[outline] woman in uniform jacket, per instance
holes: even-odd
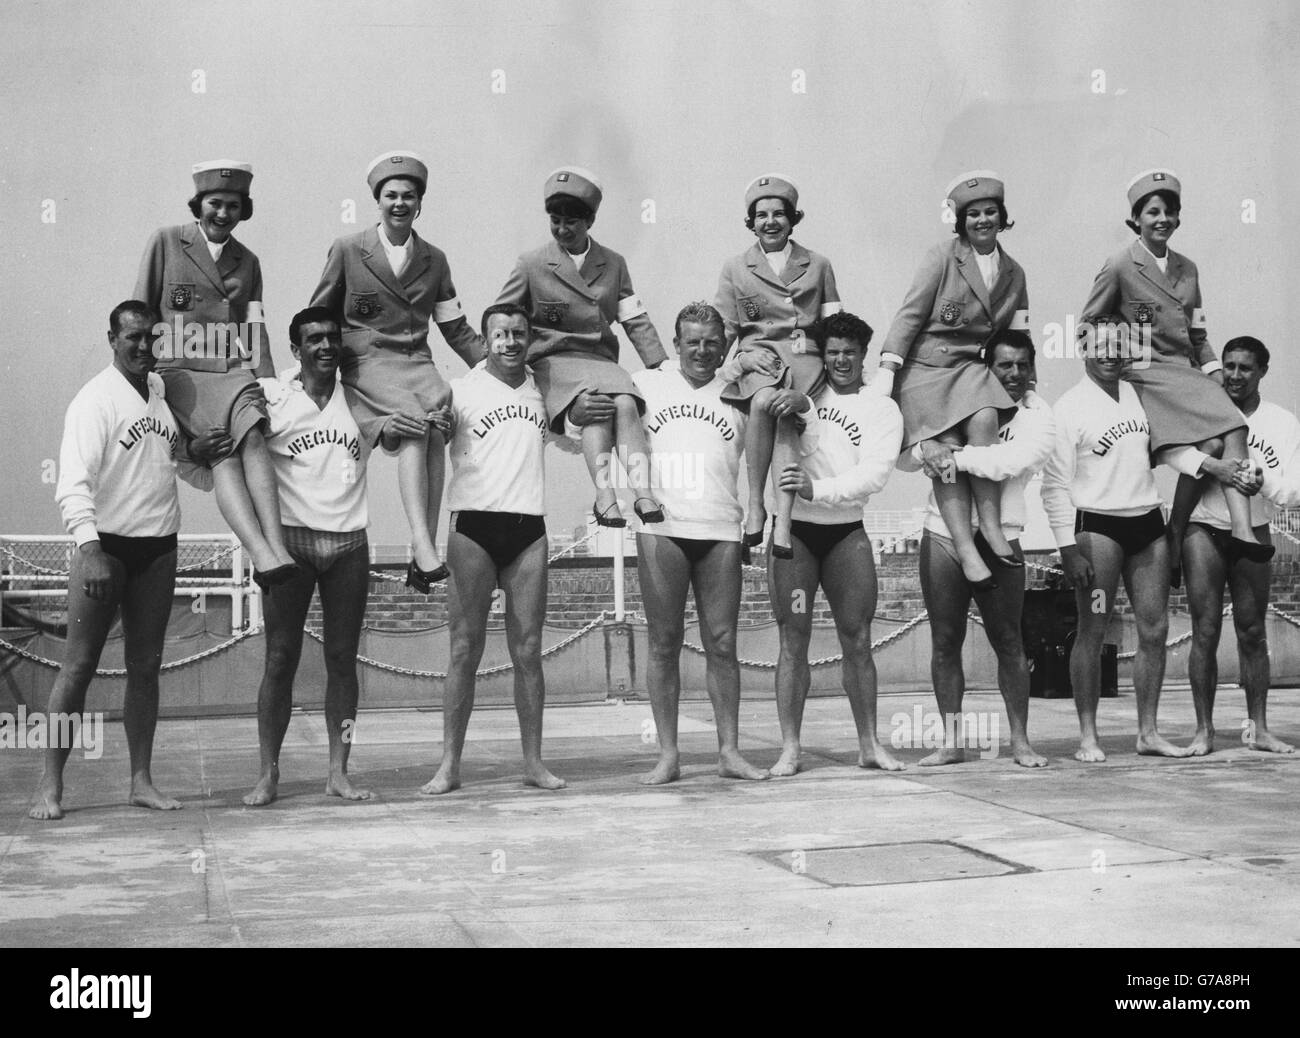
[[[275,375],[263,323],[261,270],[257,256],[232,237],[235,226],[252,216],[253,204],[248,192],[253,174],[248,164],[218,159],[193,166],[194,194],[188,205],[197,222],[159,229],[147,243],[133,295],[159,309],[164,327],[157,369],[164,379],[167,401],[184,435],[191,440],[224,428],[236,445],[232,454],[213,463],[213,482],[220,511],[253,560],[254,580],[263,588],[289,580],[297,571],[284,543],[274,471],[264,441],[265,403],[255,377]]]
[[[1208,342],[1196,265],[1167,247],[1169,239],[1180,225],[1181,183],[1171,171],[1158,169],[1140,173],[1126,189],[1131,217],[1126,223],[1139,239],[1107,260],[1096,278],[1081,317],[1085,333],[1100,315],[1120,314],[1129,320],[1127,339],[1132,357],[1123,377],[1136,389],[1149,419],[1152,457],[1170,464],[1181,472],[1169,525],[1172,585],[1179,586],[1182,535],[1204,485],[1196,478],[1206,453],[1237,463],[1247,458],[1246,422],[1223,389],[1222,366]],[[1231,547],[1238,555],[1256,561],[1268,561],[1275,549],[1256,540],[1251,524],[1248,498],[1231,485],[1223,486],[1231,520]]]
[[[553,241],[520,257],[495,303],[521,305],[529,314],[533,334],[527,358],[543,396],[552,430],[561,435],[571,407],[592,393],[613,397],[613,418],[574,422],[581,427],[581,449],[597,491],[593,513],[598,525],[624,528],[609,461],[617,449],[635,494],[634,509],[642,522],[661,522],[664,515],[651,489],[649,453],[640,417],[645,404],[629,373],[618,364],[619,343],[611,325],[620,324],[647,368],[657,368],[667,356],[656,331],[634,289],[623,257],[595,241],[588,235],[604,193],[594,174],[577,166],[567,166],[550,173],[544,184],[544,205],[549,216]]]
[[[426,594],[449,574],[434,546],[444,482],[445,442],[439,424],[450,401],[450,389],[435,366],[428,340],[430,320],[435,321],[448,344],[471,368],[485,356],[482,341],[463,316],[445,254],[419,237],[412,229],[429,182],[426,163],[408,152],[389,152],[374,159],[367,172],[368,185],[378,205],[381,223],[333,242],[310,305],[331,308],[342,319],[341,377],[363,436],[373,443],[387,419],[399,413],[427,424],[427,437],[404,439],[398,450],[399,491],[412,538],[413,559],[408,566],[406,585]]]
[[[955,217],[955,238],[930,250],[917,273],[883,345],[875,387],[883,393],[892,389],[904,419],[904,451],[925,440],[938,439],[950,444],[989,445],[996,441],[999,421],[1015,412],[1013,401],[980,357],[983,345],[1004,329],[1028,330],[1027,291],[1024,269],[998,245],[998,234],[1011,226],[1004,202],[1004,183],[996,174],[984,170],[965,173],[951,184],[946,195]],[[1017,569],[1024,565],[1005,539],[1000,522],[1000,484],[960,473],[952,481],[933,479],[934,497],[952,538],[965,578],[980,592],[997,586],[989,565]],[[973,499],[979,528],[972,536],[969,519]]]
[[[797,413],[825,381],[816,323],[843,309],[830,262],[791,239],[792,230],[805,215],[798,208],[798,190],[789,177],[774,173],[756,177],[745,189],[746,225],[758,239],[749,249],[725,263],[719,281],[716,306],[725,319],[729,343],[734,343],[732,358],[721,374],[735,380],[723,393],[723,399],[749,411],[745,447],[749,497],[743,545],[747,549],[761,543],[766,516],[764,498],[770,468],[778,472],[798,461]],[[794,494],[778,488],[771,554],[785,560],[793,557],[790,530]]]

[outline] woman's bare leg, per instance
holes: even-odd
[[[595,489],[595,511],[601,516],[613,519],[621,518],[615,487],[615,461],[613,455],[615,429],[613,421],[587,423],[581,429],[581,445],[584,458]]]
[[[971,493],[976,509],[980,531],[995,554],[1001,556],[1013,556],[1013,552],[1003,533],[1001,523],[1001,483],[992,480],[969,476]],[[992,408],[982,408],[966,420],[963,427],[966,443],[973,446],[985,446],[997,442],[998,427],[997,412]]]
[[[774,391],[768,387],[757,390],[750,401],[750,408],[745,434],[745,453],[749,499],[746,511],[744,531],[747,536],[761,534],[766,523],[765,493],[776,439],[776,420],[766,409]]]
[[[777,420],[774,446],[771,457],[771,466],[779,473],[788,465],[796,464],[799,460],[798,449],[798,434],[794,417],[787,415]],[[774,523],[773,544],[788,548],[791,544],[791,525],[793,505],[795,496],[793,492],[778,489],[776,493],[777,499],[777,511]]]
[[[636,399],[627,393],[614,396],[615,410],[615,440],[621,449],[628,477],[628,483],[638,502],[650,502],[642,506],[642,512],[659,508],[659,502],[655,496],[652,480],[651,457]]]
[[[430,513],[431,501],[441,501],[442,442],[440,436],[435,444],[431,435],[425,438],[403,439],[398,449],[398,477],[400,498],[409,529],[415,565],[426,573],[435,570],[443,564],[434,543],[433,528],[437,513]],[[435,495],[432,477],[436,466],[438,473],[438,488]]]

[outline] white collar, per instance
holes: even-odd
[[[1154,254],[1146,244],[1144,240],[1139,235],[1138,242],[1141,246],[1155,262],[1162,272],[1167,272],[1171,251],[1166,245],[1166,253],[1164,257],[1159,257]]]
[[[792,254],[793,239],[787,239],[785,246],[776,252],[765,252],[760,244],[759,247],[771,268],[778,276],[782,273]]]

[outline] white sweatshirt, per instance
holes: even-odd
[[[277,479],[281,518],[285,525],[341,533],[364,530],[368,525],[365,471],[372,445],[364,441],[348,406],[343,386],[336,382],[332,396],[324,408],[320,410],[298,380],[287,381],[276,378],[258,379],[268,402],[268,434],[266,438]]]
[[[1125,381],[1118,382],[1118,402],[1086,376],[1058,399],[1054,406],[1057,442],[1044,470],[1041,499],[1059,548],[1075,544],[1074,528],[1076,509],[1128,517],[1143,515],[1161,504],[1151,469],[1149,423],[1135,390]]]
[[[1055,447],[1056,427],[1051,406],[1035,392],[1029,391],[1022,397],[1012,418],[999,426],[999,442],[985,446],[966,446],[954,452],[955,465],[959,471],[1001,483],[1001,513],[1002,531],[1007,540],[1018,540],[1025,526],[1025,488],[1034,474],[1042,469]],[[925,529],[944,537],[950,537],[950,532],[939,511],[932,491],[927,502]],[[899,458],[898,467],[904,471],[918,471],[922,465],[922,455],[919,443]],[[977,514],[972,506],[972,529],[978,525]]]
[[[697,389],[686,380],[675,361],[667,361],[656,370],[640,370],[632,376],[646,403],[642,420],[651,454],[652,490],[665,511],[665,522],[644,525],[642,533],[703,540],[739,541],[743,512],[738,493],[738,477],[746,423],[745,413],[720,399],[720,394],[729,381],[715,374],[713,381]]]
[[[450,446],[452,472],[447,507],[451,512],[470,510],[545,515],[544,470],[544,448],[548,428],[543,399],[530,372],[521,386],[513,389],[486,370],[486,361],[481,361],[468,374],[451,382],[456,427]]]
[[[65,526],[78,545],[98,539],[100,532],[129,537],[158,537],[177,533],[180,523],[174,455],[178,439],[177,425],[164,399],[164,387],[160,375],[148,374],[148,401],[144,400],[121,372],[111,365],[87,382],[75,396],[67,409],[61,446],[56,498]]]
[[[868,499],[884,487],[896,463],[903,437],[903,419],[894,400],[875,394],[866,387],[854,394],[839,394],[828,384],[812,400],[812,407],[801,416],[807,422],[800,450],[805,453],[801,464],[812,479],[812,501],[795,496],[792,519],[830,526],[862,520]],[[773,511],[772,480],[768,482],[769,511]]]
[[[1263,470],[1264,480],[1260,493],[1250,498],[1251,526],[1264,525],[1271,521],[1278,508],[1300,504],[1300,420],[1280,406],[1262,400],[1253,415],[1242,417],[1248,422],[1248,449],[1252,461]],[[1190,520],[1226,530],[1231,526],[1222,484],[1211,479]]]

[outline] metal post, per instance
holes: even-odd
[[[624,549],[624,541],[625,533],[624,529],[617,529],[615,539],[615,550],[613,562],[614,592],[614,622],[622,622],[625,618],[624,583],[625,574]]]

